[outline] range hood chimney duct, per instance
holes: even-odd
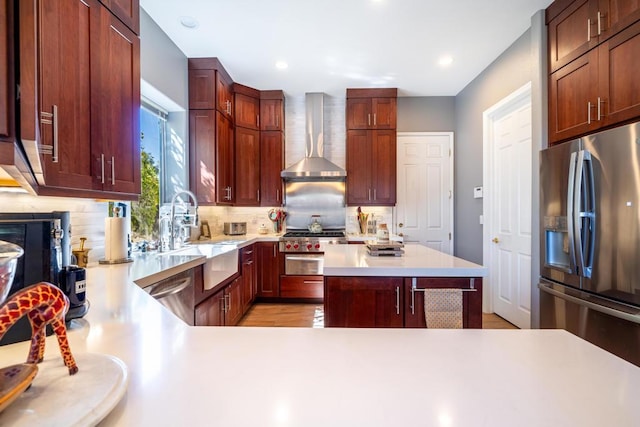
[[[324,158],[324,93],[305,93],[306,115],[306,119],[305,158],[294,164],[281,172],[281,177],[286,180],[343,180],[346,176],[346,171],[335,164]]]

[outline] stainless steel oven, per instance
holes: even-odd
[[[285,269],[285,275],[323,275],[324,254],[320,253],[288,253],[284,255]]]

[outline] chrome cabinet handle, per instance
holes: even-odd
[[[369,187],[368,192],[368,200],[371,201],[371,190]]]
[[[411,312],[413,316],[415,313],[415,289],[417,286],[417,278],[412,278],[411,300]]]
[[[260,191],[258,188],[257,193],[257,200],[259,203],[260,199]]]
[[[591,112],[590,114],[592,106],[590,100],[588,103],[588,124],[591,124]]]
[[[587,42],[590,42],[591,38],[591,20],[589,17],[587,20]]]
[[[256,116],[256,121],[257,127],[260,127],[260,117],[258,113]]]
[[[396,314],[399,315],[400,313],[400,287],[398,286],[396,286]]]
[[[280,192],[278,188],[276,191],[276,201],[280,201]]]
[[[377,114],[375,112],[373,115],[374,120],[373,121],[374,127],[377,126],[377,116],[376,118]]]
[[[371,114],[368,114],[368,126],[371,126]]]
[[[101,162],[101,184],[104,184],[105,182],[105,177],[104,162],[105,164],[104,158],[104,154],[101,154],[100,160]]]
[[[601,35],[602,30],[601,19],[602,16],[600,11],[598,11],[597,14],[597,21],[598,35]]]
[[[113,155],[111,158],[111,180],[112,186],[115,186],[115,158]]]
[[[602,116],[601,111],[601,106],[602,102],[601,97],[598,97],[597,100],[597,120],[600,121]]]
[[[52,107],[52,113],[46,112],[41,112],[41,116],[40,121],[41,124],[48,124],[52,125],[53,136],[52,139],[52,145],[40,144],[39,147],[39,152],[42,154],[51,154],[51,161],[54,163],[58,163],[58,107],[54,104]]]
[[[275,259],[277,255],[276,254],[276,246],[274,243],[273,248],[273,256]]]

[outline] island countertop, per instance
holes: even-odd
[[[419,244],[404,244],[404,256],[395,257],[387,256],[373,256],[368,254],[366,245],[329,245],[325,248],[324,265],[323,271],[325,276],[414,277],[486,277],[487,269],[480,265],[440,252]]]
[[[112,412],[102,421],[101,426],[213,425],[260,426],[390,425],[479,426],[603,425],[636,426],[640,418],[640,407],[635,400],[640,393],[640,368],[635,366],[563,330],[474,330],[301,328],[188,327],[132,281],[128,265],[96,266],[87,270],[87,294],[92,306],[86,318],[74,321],[68,337],[74,354],[105,353],[120,358],[128,367],[129,378],[128,391]],[[29,345],[24,342],[0,348],[0,367],[25,361]],[[45,360],[53,359],[62,364],[55,337],[47,337]]]

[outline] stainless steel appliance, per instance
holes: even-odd
[[[323,253],[326,246],[334,244],[343,244],[347,243],[344,230],[326,230],[319,233],[313,233],[309,231],[299,230],[288,232],[280,238],[279,247],[280,252],[284,254],[285,271],[285,275],[323,275]]]
[[[194,278],[193,269],[190,269],[143,288],[148,293],[156,299],[187,324],[191,326],[195,325],[195,309]]]
[[[19,259],[12,287],[9,292],[10,295],[30,285],[43,281],[52,283],[60,287],[70,300],[70,308],[66,316],[66,321],[84,316],[88,309],[88,303],[84,289],[84,269],[71,269],[71,249],[70,238],[71,234],[70,213],[59,211],[46,213],[0,213],[0,240],[8,241],[16,244],[23,248],[24,256]],[[1,345],[27,340],[31,338],[31,327],[26,317],[16,323],[0,341]],[[48,333],[52,333],[49,327]]]
[[[639,366],[640,361],[640,122],[594,134],[541,151],[541,237],[540,324],[542,328],[563,328]]]
[[[226,235],[246,235],[246,222],[224,222],[223,227],[223,233]]]

